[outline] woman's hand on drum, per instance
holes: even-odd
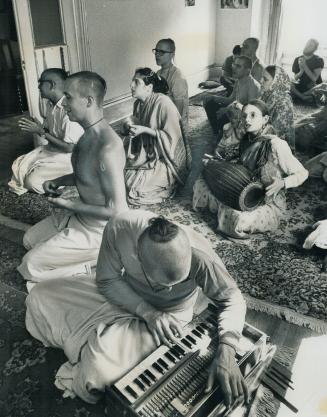
[[[285,183],[283,179],[275,178],[273,178],[273,183],[266,187],[266,196],[276,196],[280,190],[284,189],[285,187]]]
[[[156,134],[154,130],[148,127],[139,125],[130,125],[129,131],[130,135],[134,137],[138,136],[142,134],[147,134],[151,136],[156,136]]]

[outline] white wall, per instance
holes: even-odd
[[[231,55],[233,47],[237,44],[241,44],[245,39],[251,35],[252,0],[250,0],[248,9],[221,9],[220,5],[220,1],[218,1],[216,23],[216,63],[221,66],[227,56]]]
[[[215,32],[217,0],[197,0],[195,6],[186,8],[184,0],[94,0],[85,2],[85,12],[90,56],[92,69],[102,75],[108,83],[109,89],[106,99],[112,100],[130,93],[129,85],[135,68],[142,66],[149,66],[157,70],[151,49],[155,47],[156,41],[162,38],[170,37],[176,41],[176,63],[188,78],[191,94],[195,86],[207,76],[207,67],[215,63]]]
[[[300,55],[306,42],[310,38],[317,38],[322,49],[327,47],[327,27],[326,23],[327,9],[327,0],[310,0],[310,3],[306,0],[288,0],[284,2],[283,11],[283,23],[280,42],[280,49],[286,54]]]

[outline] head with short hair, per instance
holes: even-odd
[[[68,74],[64,69],[60,68],[50,68],[46,69],[42,72],[41,77],[52,76],[61,80],[64,81],[67,79],[68,75]]]
[[[252,62],[250,58],[246,56],[242,55],[240,56],[235,58],[234,62],[233,63],[233,74],[236,79],[240,79],[245,77],[249,75],[251,71],[252,67]]]
[[[170,65],[173,61],[175,57],[176,46],[174,41],[170,38],[165,38],[158,41],[155,48],[153,50],[155,57],[157,65],[161,66],[165,66]]]
[[[143,232],[138,240],[138,254],[147,279],[150,283],[151,287],[170,287],[183,281],[188,277],[191,265],[192,252],[190,242],[184,230],[175,224],[161,216],[150,220],[149,225]]]
[[[76,85],[78,90],[81,97],[92,97],[95,101],[99,108],[103,103],[107,88],[106,81],[98,74],[94,72],[88,71],[82,71],[70,75],[67,79],[68,82],[72,82]]]
[[[78,72],[71,75],[65,80],[64,91],[65,98],[62,103],[68,115],[70,120],[78,122],[84,126],[84,123],[88,124],[88,120],[92,114],[102,112],[102,106],[106,90],[106,82],[101,76],[93,72],[87,71],[81,71],[83,72]]]
[[[40,79],[38,81],[38,87],[42,98],[48,99],[54,102],[56,102],[62,97],[64,88],[64,83],[68,76],[67,72],[61,68],[48,68],[42,72]]]
[[[312,38],[308,40],[303,50],[303,54],[309,56],[313,54],[318,49],[319,43],[317,39]]]
[[[256,52],[259,46],[259,39],[254,37],[249,37],[251,38],[247,38],[243,43],[242,48],[242,54],[252,58],[256,55]]]

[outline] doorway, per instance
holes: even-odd
[[[21,58],[19,49],[16,25],[14,16],[12,0],[0,0],[0,118],[21,114],[28,109],[24,79],[21,66]]]

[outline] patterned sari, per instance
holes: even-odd
[[[134,138],[129,138],[125,171],[125,181],[127,189],[128,203],[135,205],[158,203],[171,196],[175,192],[177,185],[184,185],[191,167],[191,156],[189,147],[181,126],[181,117],[176,107],[168,96],[158,93],[154,93],[143,103],[138,100],[135,102],[133,115],[139,120],[139,125],[150,127],[156,131],[156,138],[146,134],[140,135]]]
[[[266,104],[268,108],[270,117],[270,121],[275,130],[278,137],[287,141],[291,149],[294,151],[295,147],[294,119],[292,100],[290,94],[290,80],[288,75],[284,69],[276,65],[276,72],[272,83],[269,89],[263,92],[261,98]]]

